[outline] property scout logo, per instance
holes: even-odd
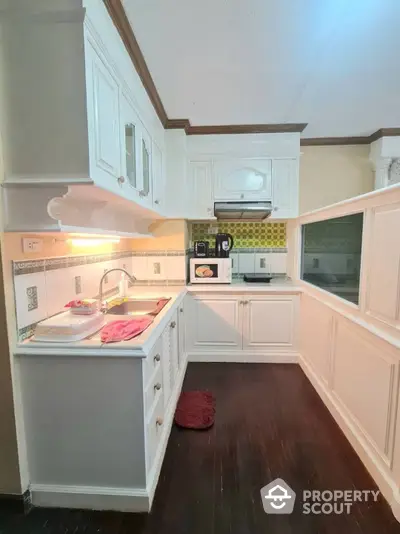
[[[380,493],[378,490],[304,490],[302,493],[302,498],[301,505],[303,514],[310,515],[350,514],[352,505],[356,502],[376,502]],[[262,504],[265,512],[269,514],[292,514],[296,498],[296,494],[284,480],[278,478],[261,489],[261,494]]]

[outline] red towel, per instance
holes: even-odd
[[[114,321],[107,324],[101,331],[101,341],[104,343],[108,343],[117,342],[125,340],[129,340],[141,334],[153,321],[153,317],[143,316],[144,317],[131,319]]]

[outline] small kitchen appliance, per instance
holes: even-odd
[[[229,252],[232,248],[234,244],[233,235],[226,233],[218,233],[216,235],[215,256],[218,258],[229,258]]]
[[[256,273],[258,274],[244,274],[244,282],[251,283],[270,283],[272,276],[271,276],[267,274],[260,273]]]
[[[190,258],[190,283],[231,283],[232,277],[232,258]]]
[[[207,241],[195,241],[194,246],[194,257],[197,258],[205,258],[209,256],[209,242]]]

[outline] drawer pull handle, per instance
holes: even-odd
[[[162,386],[161,387],[161,383],[157,383],[154,385],[154,389],[156,390],[160,390]]]
[[[160,354],[156,354],[154,357],[154,361],[157,362],[159,362],[161,358]]]
[[[162,426],[163,422],[163,418],[162,417],[158,417],[156,420],[156,425],[158,426]]]
[[[117,179],[117,180],[120,185],[124,183],[125,183],[125,177],[123,176],[119,176]]]
[[[176,323],[177,322],[173,321],[170,323],[170,327],[173,328],[175,328],[176,327]]]

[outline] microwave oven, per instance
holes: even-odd
[[[231,283],[232,279],[232,258],[190,258],[190,283]]]

